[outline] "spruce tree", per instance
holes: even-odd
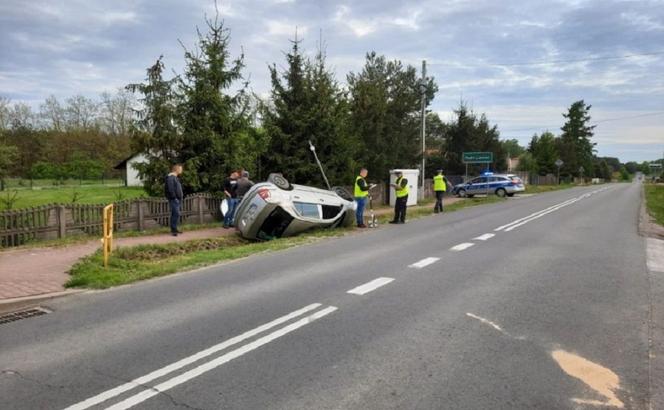
[[[560,156],[564,164],[561,170],[564,175],[578,176],[580,167],[584,167],[584,176],[593,176],[593,171],[594,143],[590,140],[594,134],[594,130],[595,126],[589,125],[591,119],[589,112],[591,105],[586,105],[584,101],[580,100],[573,103],[563,117],[567,120],[561,130],[563,131],[558,145]]]
[[[178,108],[180,125],[184,137],[180,155],[185,166],[183,178],[185,187],[192,191],[218,192],[222,190],[222,185],[230,170],[241,167],[250,168],[244,163],[252,134],[247,131],[249,127],[247,85],[242,76],[242,70],[244,66],[243,55],[232,60],[229,49],[229,31],[216,16],[214,20],[206,19],[207,31],[203,34],[198,29],[198,44],[194,50],[185,49],[185,70],[178,82],[180,101]],[[233,92],[229,90],[236,85],[240,86],[239,91]]]
[[[300,39],[292,41],[292,48],[286,55],[287,68],[280,73],[274,63],[270,68],[272,87],[270,100],[263,106],[263,125],[269,140],[269,147],[262,162],[266,170],[281,173],[292,182],[325,186],[308,144],[310,140],[316,147],[317,153],[323,164],[328,178],[333,185],[345,185],[350,183],[352,176],[354,149],[355,145],[348,131],[347,123],[348,109],[346,98],[335,79],[333,73],[327,68],[323,49],[319,50],[312,62],[301,54]]]

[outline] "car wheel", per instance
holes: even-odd
[[[495,191],[495,193],[496,195],[502,198],[503,197],[505,197],[507,193],[505,189],[501,188],[500,188]]]
[[[269,175],[267,181],[273,184],[279,188],[283,190],[289,191],[293,189],[293,187],[287,179],[282,176],[283,175],[276,173],[274,173]]]
[[[332,191],[338,195],[338,196],[347,201],[351,201],[351,203],[354,199],[352,195],[344,188],[340,186],[335,186],[331,188],[331,192]]]
[[[460,189],[457,193],[458,196],[462,198],[466,197],[467,195],[466,191],[464,190],[466,189]]]

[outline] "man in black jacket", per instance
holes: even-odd
[[[181,164],[176,164],[172,166],[171,171],[167,176],[165,180],[165,195],[169,202],[171,216],[170,217],[170,222],[171,234],[176,237],[180,232],[177,227],[180,216],[180,207],[183,200],[183,193],[182,186],[178,178],[182,174],[183,168]]]

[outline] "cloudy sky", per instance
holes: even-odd
[[[347,72],[360,70],[366,52],[372,50],[420,67],[422,58],[427,60],[429,74],[435,76],[440,88],[432,108],[447,120],[461,98],[498,125],[503,138],[518,138],[524,145],[532,134],[548,129],[557,133],[562,123],[561,113],[575,100],[582,99],[591,104],[599,155],[618,156],[624,161],[658,159],[664,150],[664,1],[566,0],[555,1],[493,0],[422,0],[414,1],[380,0],[344,1],[308,0],[226,0],[218,2],[231,36],[234,56],[244,49],[247,67],[245,72],[255,92],[265,96],[269,88],[268,63],[283,64],[283,52],[289,48],[296,26],[306,52],[314,53],[322,33],[329,61],[343,84]],[[178,40],[189,46],[194,45],[196,25],[203,26],[203,16],[214,14],[214,0],[0,0],[0,95],[36,106],[50,94],[63,98],[79,93],[90,96],[144,79],[145,68],[161,54],[169,70],[182,71],[183,53]]]

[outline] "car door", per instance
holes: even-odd
[[[470,181],[468,188],[468,192],[471,194],[475,194],[481,192],[482,188],[482,186],[486,187],[485,182],[485,178],[483,177],[477,177]]]

